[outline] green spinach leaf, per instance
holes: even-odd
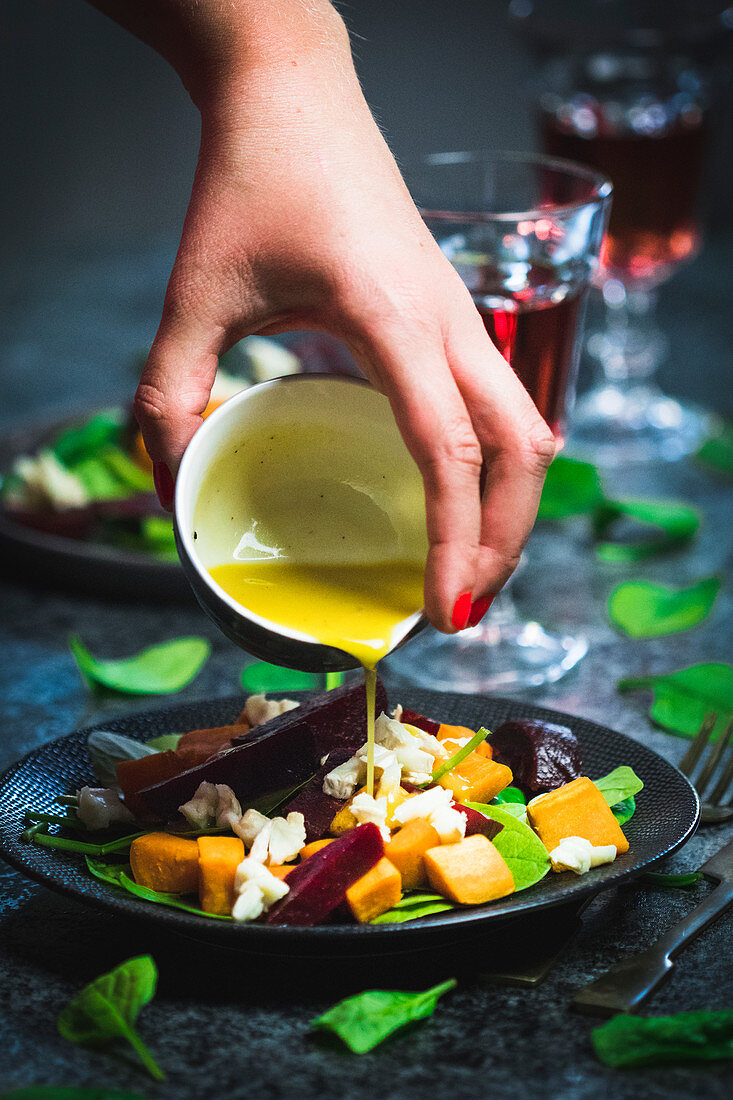
[[[685,888],[696,885],[703,877],[701,872],[670,874],[655,872],[647,872],[643,877],[644,880],[658,886],[667,887],[680,887]]]
[[[643,561],[678,548],[688,543],[696,534],[701,521],[699,512],[683,502],[634,499],[612,501],[608,499],[596,512],[593,519],[596,538],[606,540],[614,524],[621,518],[632,520],[651,530],[647,537],[630,541],[599,541],[595,552],[601,560],[613,563],[623,563]]]
[[[612,625],[633,638],[651,638],[688,630],[702,622],[710,612],[721,586],[721,580],[716,577],[709,577],[689,587],[678,587],[662,586],[643,581],[624,582],[613,590],[608,601],[608,612]]]
[[[622,800],[611,808],[613,814],[620,826],[626,824],[633,816],[636,810],[636,803],[634,795]]]
[[[311,1028],[332,1031],[355,1053],[364,1053],[371,1050],[397,1030],[411,1023],[427,1018],[433,1014],[439,998],[458,984],[454,978],[423,992],[412,992],[373,990],[343,1000],[321,1016],[311,1021]]]
[[[548,852],[542,842],[530,827],[504,806],[491,805],[467,802],[468,806],[501,823],[503,827],[492,842],[503,858],[512,874],[517,891],[526,889],[542,879],[550,871],[550,860]]]
[[[393,908],[373,919],[370,923],[376,924],[383,923],[401,923],[449,910],[455,908],[454,904],[441,895],[429,893],[413,892],[407,892]]]
[[[199,916],[221,920],[232,920],[228,915],[208,913],[184,900],[184,895],[160,892],[136,883],[132,877],[129,864],[114,864],[86,855],[87,866],[92,875],[110,885],[123,890],[140,899],[178,909]]]
[[[627,1015],[618,1015],[590,1033],[597,1057],[608,1066],[617,1067],[669,1064],[689,1060],[708,1061],[733,1058],[733,1010],[713,1011],[700,1010],[668,1016],[647,1018]]]
[[[526,798],[522,791],[518,788],[513,786],[508,786],[496,796],[494,801],[498,804],[514,804],[526,806],[527,802]]]
[[[284,692],[317,689],[322,687],[323,679],[320,674],[310,673],[286,668],[265,662],[255,662],[246,666],[242,671],[240,681],[245,691],[252,693]]]
[[[721,663],[703,663],[671,673],[625,678],[618,682],[618,690],[623,693],[634,690],[650,689],[654,698],[649,713],[651,720],[668,731],[686,737],[696,736],[708,712],[717,712],[719,717],[711,738],[713,742],[719,738],[733,715],[733,666]]]
[[[597,468],[589,463],[559,455],[552,463],[546,475],[539,507],[538,520],[557,520],[573,516],[589,514],[603,503],[605,498]]]
[[[157,969],[151,956],[142,956],[128,960],[108,973],[100,976],[80,991],[58,1016],[58,1029],[63,1038],[78,1044],[104,1046],[117,1039],[127,1040],[138,1054],[143,1064],[154,1079],[164,1080],[165,1076],[138,1034],[135,1025],[140,1011],[154,996],[157,979]]]
[[[145,743],[147,747],[153,750],[157,753],[167,751],[175,751],[183,734],[165,734],[149,740]]]
[[[100,687],[113,691],[131,694],[169,694],[180,690],[198,674],[209,655],[211,646],[205,638],[193,636],[180,638],[146,648],[139,653],[128,658],[113,660],[99,660],[94,658],[78,637],[72,636],[69,642],[72,654],[86,683],[93,689]]]
[[[605,800],[610,807],[614,807],[626,799],[639,793],[644,787],[643,782],[629,766],[621,766],[593,782],[603,795]]]
[[[124,426],[125,415],[121,409],[108,409],[95,414],[83,424],[68,428],[58,435],[51,448],[57,459],[68,468],[81,460],[97,453],[106,446],[118,443],[121,439]]]

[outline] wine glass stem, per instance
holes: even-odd
[[[605,380],[617,389],[628,390],[647,380],[655,373],[665,354],[667,342],[656,321],[657,289],[632,285],[626,286],[617,280],[609,280],[602,289],[605,309],[605,328],[600,332],[594,333],[589,340],[589,351],[599,359]]]
[[[489,612],[477,626],[465,632],[473,641],[480,640],[489,645],[495,645],[500,642],[503,634],[510,628],[519,628],[522,623],[514,598],[514,575],[509,579],[493,601]]]

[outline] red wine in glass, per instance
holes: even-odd
[[[601,258],[605,277],[612,276],[624,282],[643,281],[653,285],[665,280],[676,266],[694,255],[699,245],[700,235],[695,212],[707,136],[704,114],[696,108],[648,135],[610,126],[603,117],[586,118],[582,112],[559,109],[542,113],[540,121],[544,149],[551,155],[570,159],[599,169],[610,177],[615,188],[608,232]],[[583,122],[583,127],[574,123],[574,117]]]
[[[534,401],[539,411],[556,435],[564,434],[566,414],[574,396],[577,361],[575,337],[586,288],[550,281],[549,273],[538,267],[532,267],[526,280],[527,285],[519,290],[510,290],[499,285],[490,290],[493,274],[489,271],[484,272],[484,286],[481,293],[473,292],[473,298],[491,339],[514,370]]]

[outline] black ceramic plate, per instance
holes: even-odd
[[[17,522],[10,513],[0,509],[0,561],[15,573],[37,582],[39,577],[47,584],[55,584],[67,589],[125,599],[151,599],[157,601],[193,600],[192,592],[178,561],[162,561],[144,553],[34,530]],[[34,453],[67,427],[84,421],[92,413],[87,409],[74,415],[58,416],[34,425],[29,425],[10,434],[0,444],[0,472],[7,470],[17,456]]]
[[[480,935],[489,924],[581,898],[600,889],[617,884],[678,847],[695,831],[700,808],[695,791],[677,769],[638,742],[595,723],[519,702],[406,689],[399,694],[402,704],[439,719],[476,728],[482,724],[491,726],[511,717],[537,717],[570,725],[579,737],[585,774],[598,778],[621,764],[630,765],[646,784],[637,801],[637,812],[625,828],[631,846],[627,853],[584,876],[551,873],[534,887],[487,905],[456,910],[406,923],[390,925],[332,925],[310,928],[271,927],[213,920],[135,899],[90,877],[81,857],[21,842],[24,810],[53,811],[55,795],[71,792],[90,781],[93,775],[85,749],[90,728],[50,743],[28,755],[0,778],[0,852],[13,866],[47,886],[78,899],[126,915],[143,917],[173,931],[232,947],[283,954],[319,953],[348,954],[405,950],[471,933]],[[209,727],[230,722],[242,707],[240,698],[168,708],[104,723],[102,727],[142,740],[173,731]]]

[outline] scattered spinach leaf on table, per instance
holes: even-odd
[[[323,677],[319,674],[310,673],[286,668],[265,662],[255,662],[246,666],[242,671],[240,681],[244,690],[253,693],[265,693],[277,691],[293,691],[317,689],[323,686]]]
[[[192,904],[186,902],[183,895],[160,892],[136,883],[132,877],[129,865],[109,863],[95,857],[86,855],[87,866],[92,875],[98,879],[143,900],[181,910],[195,915],[222,920],[232,920],[231,916],[206,912]]]
[[[101,660],[94,658],[77,636],[72,636],[69,641],[72,654],[86,683],[93,689],[100,687],[113,691],[131,694],[169,694],[180,690],[198,674],[209,655],[211,647],[207,640],[198,636],[183,637],[149,647],[130,657],[116,660]]]
[[[573,516],[589,514],[604,503],[605,496],[598,471],[592,464],[567,457],[562,454],[555,458],[547,472],[542,492],[538,513],[538,520],[557,520]]]
[[[411,1023],[430,1017],[433,1013],[440,997],[458,984],[454,978],[423,992],[413,992],[378,990],[367,991],[344,1000],[311,1022],[311,1028],[334,1032],[354,1053],[364,1053],[370,1051],[395,1031]]]
[[[146,1069],[155,1080],[165,1080],[165,1075],[138,1034],[135,1025],[140,1011],[154,996],[157,979],[157,969],[151,956],[140,956],[126,961],[108,973],[101,975],[78,993],[58,1016],[58,1029],[63,1038],[80,1045],[105,1046],[118,1039],[127,1040],[136,1051]]]
[[[550,858],[545,846],[533,830],[505,806],[501,806],[467,802],[466,805],[499,822],[503,827],[492,842],[508,866],[514,880],[516,891],[528,888],[546,876],[550,869]]]
[[[612,625],[633,638],[649,638],[672,634],[690,629],[704,620],[712,608],[722,583],[718,577],[711,576],[687,587],[662,586],[645,581],[630,581],[619,584],[610,594],[608,602],[608,612]]]
[[[655,872],[646,872],[642,879],[655,885],[666,887],[681,887],[686,888],[697,884],[704,877],[701,872],[683,873],[674,874]]]
[[[593,520],[594,531],[597,539],[596,553],[601,560],[611,563],[625,563],[642,561],[676,549],[688,543],[697,532],[701,521],[700,512],[683,502],[634,499],[608,500],[594,513]],[[615,523],[622,518],[640,524],[651,531],[647,537],[626,541],[612,541],[608,538]]]
[[[617,683],[618,690],[623,693],[634,690],[651,690],[653,699],[649,714],[652,721],[672,733],[686,737],[695,737],[708,712],[718,712],[719,718],[711,737],[712,743],[719,738],[733,715],[733,667],[723,663],[703,663],[670,673],[624,678]]]
[[[636,1016],[618,1015],[590,1033],[597,1057],[608,1066],[617,1067],[669,1064],[689,1060],[701,1060],[708,1061],[733,1058],[733,1010],[711,1011],[701,1010],[660,1017],[643,1018]]]

